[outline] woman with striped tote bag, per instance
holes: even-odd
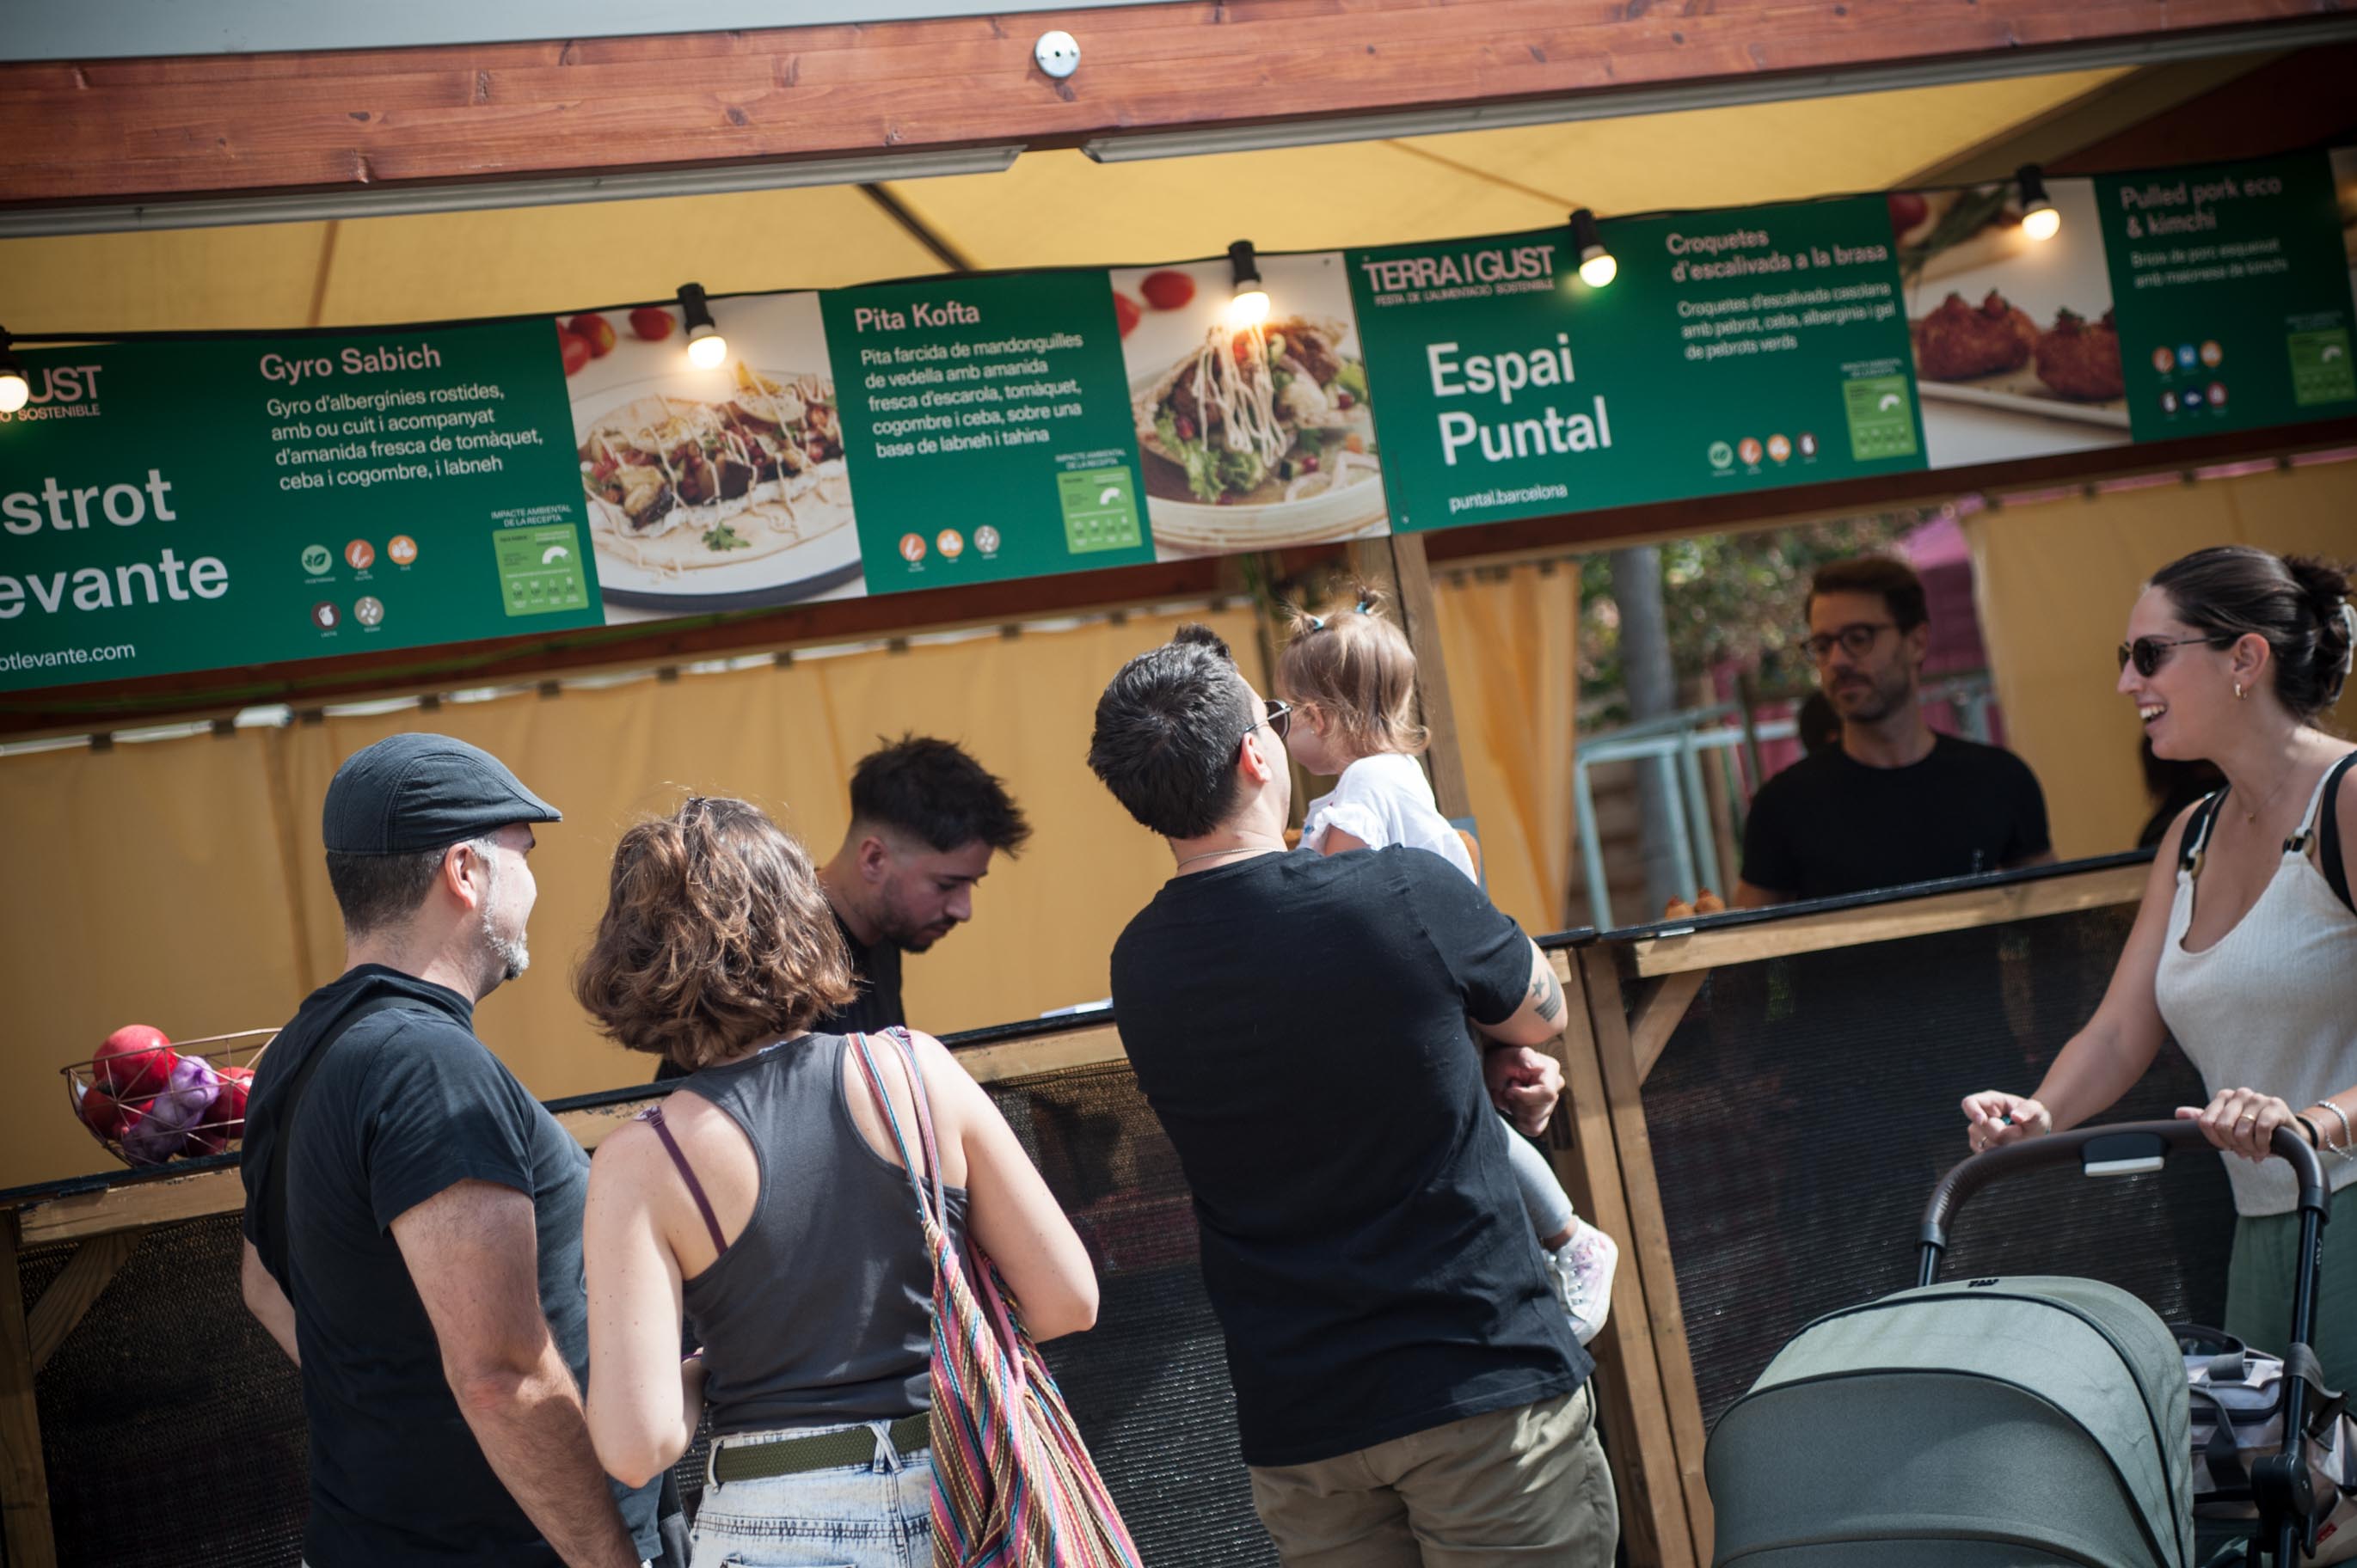
[[[913,1189],[934,1271],[932,1394],[934,1568],[1143,1568],[1137,1551],[1085,1446],[1049,1369],[1006,1294],[994,1265],[968,1240],[962,1251],[948,1234],[931,1119],[920,1069],[904,1030],[886,1034],[898,1049],[912,1090],[926,1176],[920,1177],[865,1035],[852,1036],[864,1078],[893,1134]]]

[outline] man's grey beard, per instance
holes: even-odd
[[[500,937],[496,930],[500,906],[499,865],[492,850],[487,846],[483,856],[486,868],[483,935],[485,950],[499,964],[497,983],[516,979],[528,969],[530,961],[526,934],[521,930],[512,938]]]

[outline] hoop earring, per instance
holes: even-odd
[[[2234,694],[2237,700],[2242,700],[2245,698],[2246,694],[2244,684],[2238,682],[2234,683],[2233,688]]]

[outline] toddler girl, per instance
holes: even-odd
[[[1440,813],[1417,757],[1427,738],[1413,717],[1415,656],[1402,629],[1380,613],[1381,595],[1361,586],[1352,604],[1317,616],[1297,610],[1277,668],[1277,693],[1294,706],[1286,744],[1293,759],[1310,774],[1339,777],[1334,790],[1308,803],[1301,843],[1326,854],[1399,844],[1439,854],[1469,878],[1480,881],[1466,840]],[[1589,1342],[1605,1323],[1618,1249],[1609,1237],[1581,1221],[1545,1157],[1501,1119],[1496,1122],[1556,1290],[1581,1345]]]

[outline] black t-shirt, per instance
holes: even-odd
[[[1311,1463],[1482,1412],[1532,1403],[1576,1390],[1592,1367],[1552,1297],[1465,1018],[1498,1022],[1516,1012],[1530,983],[1530,950],[1520,929],[1439,855],[1399,847],[1325,857],[1308,850],[1259,857],[1168,882],[1122,934],[1112,957],[1112,983],[1119,1028],[1140,1085],[1175,1148],[1194,1197],[1206,1290],[1224,1331],[1243,1458],[1254,1466]]]
[[[585,1389],[588,1359],[581,1241],[588,1156],[471,1031],[471,1004],[452,991],[384,967],[363,965],[313,993],[265,1053],[252,1092],[243,1143],[244,1231],[294,1304],[310,1441],[310,1509],[304,1555],[313,1568],[392,1563],[557,1565],[561,1563],[490,1466],[448,1389],[436,1337],[390,1228],[397,1217],[462,1180],[484,1180],[529,1194],[534,1201],[540,1301],[557,1345]],[[286,1087],[307,1056],[353,1005],[383,995],[402,1003],[351,1024],[312,1075],[296,1119],[283,1238],[263,1210],[270,1168],[288,1153],[283,1113]],[[609,1481],[642,1557],[655,1552],[655,1485],[631,1492]]]
[[[848,1036],[859,1033],[876,1033],[907,1025],[901,995],[901,950],[888,939],[871,946],[861,944],[840,917],[830,908],[849,954],[856,995],[850,1002],[813,1020],[808,1033]],[[660,1063],[653,1081],[669,1082],[689,1076],[687,1071],[666,1058]]]
[[[2042,792],[2029,766],[2008,751],[1943,735],[1921,761],[1890,769],[1861,764],[1836,746],[1804,758],[1766,781],[1753,802],[1744,838],[1742,880],[1769,892],[1804,900],[1996,871],[2048,851],[2050,840]]]

